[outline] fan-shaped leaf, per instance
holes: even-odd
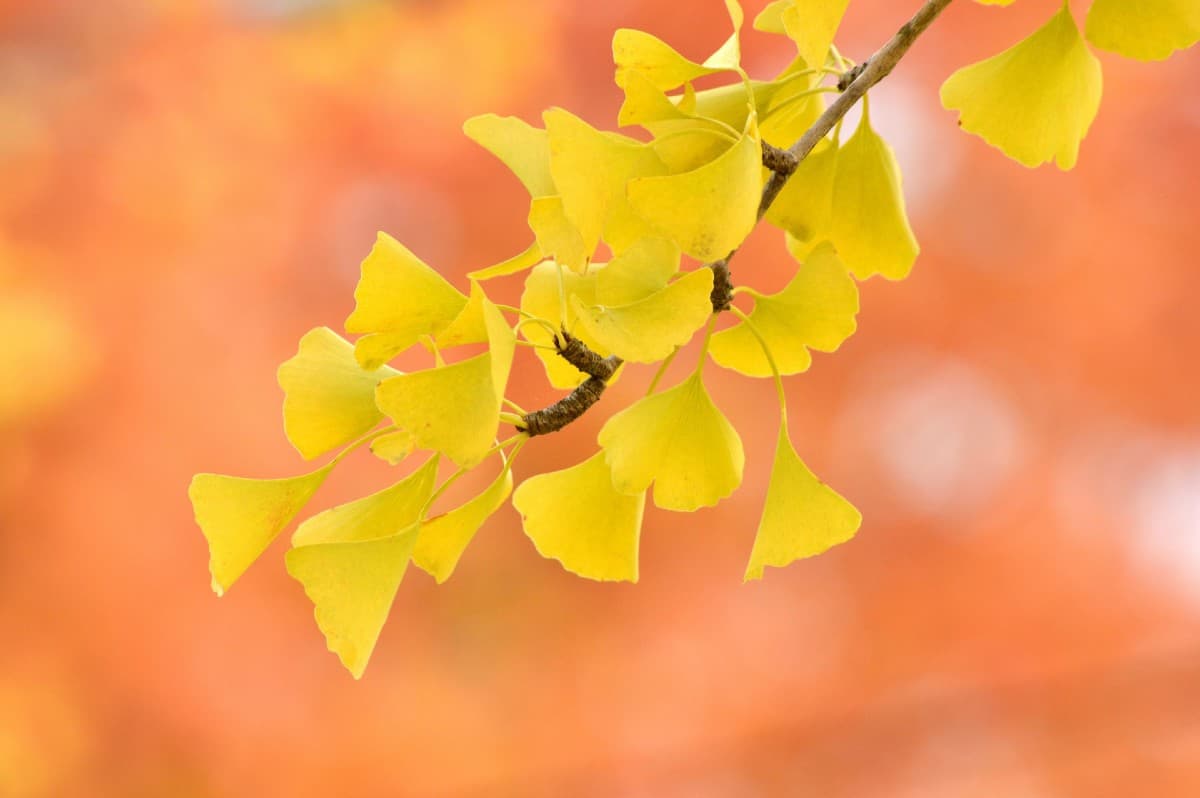
[[[1144,61],[1165,59],[1175,51],[1189,47],[1200,41],[1200,3],[1195,0],[1095,0],[1089,10],[1086,23],[1087,40],[1099,48]]]
[[[636,582],[638,577],[638,546],[646,493],[624,495],[613,488],[612,477],[603,452],[598,452],[590,458],[571,468],[538,475],[523,482],[513,496],[513,504],[521,515],[525,531],[542,556],[559,560],[566,570],[588,579]]]
[[[998,55],[958,70],[941,86],[942,106],[960,112],[959,123],[965,130],[978,135],[1016,161],[1032,168],[1053,159],[1062,170],[1072,169],[1077,160],[1079,147],[1098,111],[1102,90],[1101,65],[1087,48],[1065,3],[1047,24],[1026,39]]]
[[[557,194],[550,170],[549,146],[546,130],[538,129],[515,117],[501,117],[494,114],[485,114],[467,120],[463,126],[464,133],[498,158],[511,170],[525,187],[532,198]]]
[[[757,223],[757,211],[762,188],[761,149],[756,129],[752,121],[736,143],[714,160],[689,172],[659,177],[648,177],[631,180],[628,187],[629,200],[635,210],[674,241],[682,250],[698,260],[708,262],[724,257],[739,246]]]
[[[744,460],[743,448],[736,430],[714,405],[697,370],[691,377],[671,389],[645,398],[610,418],[601,430],[598,439],[612,472],[614,488],[621,493],[633,496],[644,491],[654,482],[654,504],[665,509],[686,512],[713,505],[733,492],[741,482]]]
[[[848,502],[818,479],[797,456],[785,428],[781,428],[765,505],[745,576],[746,580],[762,578],[765,566],[783,567],[798,559],[819,554],[853,537],[862,522],[861,514]]]
[[[290,478],[269,480],[251,479],[212,474],[197,474],[188,489],[196,520],[209,545],[210,555],[209,567],[214,592],[222,596],[302,509],[333,469],[332,463],[309,474]]]
[[[481,493],[459,507],[425,521],[421,524],[419,536],[413,554],[414,563],[435,578],[439,585],[450,577],[463,553],[476,533],[491,515],[501,507],[512,491],[513,481],[511,471],[506,465],[499,476]]]
[[[711,314],[710,296],[713,282],[712,270],[700,269],[690,273],[658,292],[632,304],[610,307],[599,305],[587,307],[578,295],[571,297],[572,307],[584,330],[605,350],[632,362],[652,363],[665,358],[675,347],[684,345]]]
[[[355,344],[355,356],[364,368],[376,368],[411,346],[423,335],[435,333],[454,320],[468,299],[396,240],[381,232],[374,247],[362,264],[361,278],[355,291],[356,308],[344,324],[347,332],[365,334]]]
[[[489,351],[469,359],[427,370],[400,375],[381,382],[376,391],[376,400],[380,409],[402,429],[412,434],[416,446],[444,453],[461,466],[470,467],[479,462],[491,446],[498,429],[500,408],[515,347],[515,337],[497,308],[484,299],[483,313],[488,332]]]
[[[833,351],[856,330],[855,317],[859,308],[857,287],[830,244],[824,242],[811,254],[792,280],[781,292],[773,295],[755,294],[755,306],[749,317],[755,328],[766,342],[782,375],[806,371],[811,363],[809,348],[828,352]],[[772,377],[770,365],[753,333],[744,322],[714,335],[709,350],[714,360],[723,366],[753,377]]]
[[[370,372],[360,367],[354,355],[354,346],[328,328],[321,327],[310,331],[300,340],[298,353],[279,367],[277,377],[285,396],[283,407],[284,428],[289,441],[305,459],[310,459],[362,436],[384,418],[375,403],[375,388],[379,381],[400,373],[386,365]]]
[[[831,233],[838,252],[853,274],[861,280],[878,273],[889,279],[902,279],[908,275],[919,251],[919,246],[908,223],[902,191],[900,171],[892,150],[871,127],[869,112],[865,109],[856,132],[838,153],[834,182]]]

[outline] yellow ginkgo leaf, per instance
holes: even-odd
[[[765,110],[771,98],[779,88],[777,84],[761,81],[749,81],[750,95],[747,94],[747,83],[740,81],[693,93],[692,100],[694,107],[690,112],[692,117],[719,121],[730,129],[730,135],[737,131],[745,130],[751,115],[758,115]],[[671,98],[674,102],[680,98]]]
[[[389,610],[412,549],[420,515],[436,484],[438,458],[436,454],[410,475],[394,485],[369,496],[328,510],[309,519],[296,530],[286,560],[288,571],[303,584],[315,607],[315,617],[330,647],[357,679],[361,676]]]
[[[403,429],[392,433],[382,435],[372,440],[369,448],[373,454],[393,465],[400,463],[416,448],[416,442],[411,432]]]
[[[755,307],[749,315],[750,322],[765,341],[781,374],[794,374],[807,370],[811,363],[810,348],[831,353],[855,331],[859,306],[857,286],[827,241],[814,250],[789,284],[779,293],[772,295],[755,294]],[[770,377],[773,373],[757,339],[747,324],[743,322],[712,336],[709,353],[717,363],[751,377]]]
[[[521,310],[534,317],[550,320],[557,327],[560,321],[560,303],[558,266],[551,261],[536,266],[527,276],[520,304]],[[562,324],[594,352],[606,358],[611,353],[585,329],[579,329],[571,299],[575,296],[587,306],[597,302],[597,280],[608,269],[594,264],[583,276],[566,270],[562,275],[563,287],[567,301],[566,316]],[[548,381],[556,388],[570,391],[589,377],[569,364],[554,351],[539,348],[534,352],[544,366]],[[550,330],[539,324],[524,324],[521,329],[521,336],[540,346],[553,346],[554,342]]]
[[[566,216],[561,197],[554,196],[536,198],[531,203],[528,219],[529,228],[535,233],[537,246],[544,257],[551,258],[577,273],[586,271],[593,249],[587,249],[580,233]]]
[[[717,51],[704,62],[704,67],[726,70],[740,70],[741,53],[740,48],[740,32],[744,22],[744,12],[738,0],[725,0],[725,4],[732,23],[733,33],[722,45]]]
[[[544,256],[539,245],[536,240],[526,250],[506,260],[488,267],[468,273],[468,278],[479,281],[483,281],[519,273],[532,267],[543,260]]]
[[[860,526],[862,517],[856,508],[818,479],[797,456],[785,428],[781,428],[765,504],[745,576],[746,581],[762,578],[765,566],[783,567],[798,559],[816,555],[852,538]]]
[[[657,137],[653,144],[655,152],[671,172],[686,171],[713,159],[737,139],[726,120],[693,115],[681,107],[682,97],[671,98],[658,88],[642,72],[630,71],[624,77],[621,84],[625,97],[617,119],[620,126],[640,125]],[[733,87],[736,91],[723,94],[740,102],[740,116],[736,109],[723,109],[737,122],[736,131],[744,127],[748,109],[743,85],[738,84]]]
[[[782,22],[785,32],[796,44],[799,55],[809,67],[819,68],[824,65],[831,45],[850,0],[791,0],[787,8],[782,10]]]
[[[391,486],[368,496],[331,508],[309,518],[301,524],[292,535],[292,547],[359,542],[395,535],[419,520],[422,509],[432,494],[437,478],[438,455],[433,455],[413,473]]]
[[[488,300],[480,284],[473,280],[468,302],[451,322],[434,337],[439,348],[448,348],[456,346],[487,341],[488,332],[484,317],[484,303]]]
[[[501,507],[512,491],[513,481],[511,471],[506,464],[499,476],[480,494],[459,507],[424,521],[421,525],[418,539],[413,554],[415,564],[435,578],[439,584],[447,580],[452,574],[465,549],[484,522]]]
[[[1082,39],[1066,3],[1049,22],[1029,37],[1000,54],[956,71],[940,88],[943,107],[960,112],[959,123],[964,130],[978,135],[1024,166],[1034,167],[1053,159],[1062,170],[1072,169],[1077,160],[1079,147],[1097,113],[1102,93],[1102,68]]]
[[[707,67],[686,59],[666,43],[649,33],[631,29],[620,29],[615,32],[612,43],[613,57],[616,67],[616,81],[620,86],[627,71],[640,71],[657,88],[664,91],[676,88],[699,77],[721,71],[721,67]]]
[[[646,494],[624,495],[613,488],[612,477],[603,452],[598,453],[572,468],[537,475],[523,482],[513,496],[513,505],[521,515],[525,532],[542,556],[558,560],[566,570],[583,577],[601,581],[637,581],[639,540]]]
[[[783,12],[792,5],[793,0],[773,0],[757,15],[752,24],[754,29],[764,32],[782,35],[786,35],[786,30],[783,23]]]
[[[291,478],[268,480],[242,478],[213,474],[197,474],[188,489],[197,522],[208,543],[210,554],[209,568],[212,578],[212,589],[222,596],[302,509],[333,469],[333,463],[308,474]]]
[[[579,295],[571,297],[571,305],[584,330],[604,350],[632,362],[651,363],[663,359],[676,347],[684,345],[708,318],[712,311],[710,297],[713,281],[712,270],[703,267],[688,274],[661,290],[639,301],[624,305],[610,307],[601,305],[587,306]]]
[[[277,377],[285,396],[283,407],[284,427],[288,439],[304,458],[310,459],[362,436],[384,418],[375,403],[375,388],[379,381],[400,373],[386,365],[370,372],[360,367],[354,355],[354,346],[325,326],[310,331],[300,340],[298,353],[279,367]]]
[[[668,390],[642,399],[609,419],[597,438],[612,472],[614,490],[627,495],[638,495],[654,483],[654,503],[660,508],[684,512],[715,504],[732,493],[741,483],[745,454],[736,430],[714,405],[705,388],[699,369],[687,380]]]
[[[579,232],[589,258],[602,236],[618,252],[649,232],[647,225],[630,208],[625,192],[627,182],[632,178],[664,174],[666,169],[651,146],[616,134],[596,130],[579,118],[561,109],[550,109],[544,115],[550,146],[551,170],[561,198],[566,217]]]
[[[1200,41],[1200,2],[1193,0],[1095,0],[1089,9],[1085,31],[1088,40],[1097,47],[1131,58],[1148,61],[1165,59],[1175,51],[1187,48]]]
[[[395,534],[368,540],[300,546],[289,551],[285,559],[288,572],[302,584],[307,595],[314,605],[314,617],[327,642],[329,650],[336,654],[355,679],[361,678],[376,644],[408,564],[420,525],[415,522]]]
[[[454,320],[468,299],[393,238],[381,232],[374,247],[362,264],[361,278],[355,291],[356,308],[344,324],[347,332],[365,334],[355,344],[355,356],[364,368],[376,368],[411,346],[423,335],[435,333]]]
[[[594,299],[595,303],[612,306],[633,303],[650,296],[666,287],[671,277],[679,270],[681,253],[678,247],[668,240],[656,238],[646,238],[613,259],[602,269],[597,270]]]
[[[767,220],[785,230],[801,242],[814,242],[831,237],[834,181],[836,173],[838,150],[831,140],[826,139],[821,141],[798,166],[766,213]]]
[[[498,158],[511,170],[525,187],[532,198],[557,194],[550,170],[549,147],[546,131],[538,129],[515,117],[501,117],[494,114],[485,114],[467,120],[463,126],[464,133]]]
[[[401,429],[411,433],[415,446],[444,453],[460,466],[470,467],[478,463],[491,447],[499,425],[499,413],[515,347],[515,337],[498,309],[485,298],[483,311],[488,333],[489,350],[485,353],[459,362],[393,377],[380,383],[376,391],[376,400],[379,407]]]
[[[812,126],[825,110],[825,94],[817,89],[823,78],[822,73],[812,73],[807,68],[803,59],[798,57],[768,85],[773,88],[766,96],[766,106],[759,109],[759,129],[762,140],[786,148],[796,141]]]
[[[700,261],[710,262],[726,256],[740,245],[756,224],[762,185],[761,150],[756,128],[752,119],[743,134],[734,145],[714,160],[689,172],[667,176],[638,178],[628,182],[628,197],[634,209],[671,239],[685,252]]]
[[[902,279],[908,275],[919,252],[919,246],[908,222],[901,186],[900,170],[890,146],[872,129],[868,107],[864,107],[864,112],[856,132],[838,153],[834,180],[831,230],[833,241],[842,259],[857,278],[862,279],[878,274],[893,280]]]

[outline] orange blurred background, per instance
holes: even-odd
[[[356,684],[326,649],[302,589],[284,573],[281,539],[222,601],[208,590],[207,553],[185,494],[194,471],[285,477],[306,468],[284,440],[275,370],[307,329],[346,318],[360,260],[385,229],[465,289],[465,275],[527,246],[524,189],[459,130],[464,118],[488,110],[533,120],[555,104],[612,128],[621,97],[611,78],[610,34],[619,26],[647,29],[701,58],[728,35],[722,3],[538,0],[106,0],[0,0],[0,625],[0,796],[783,796],[939,798],[1200,796],[1200,223],[1200,49],[1149,65],[1104,55],[1105,101],[1075,171],[1026,170],[957,130],[936,89],[951,70],[1011,45],[1051,15],[1057,0],[1027,0],[1007,10],[956,2],[873,96],[873,119],[897,149],[922,255],[910,280],[864,284],[859,334],[790,383],[793,438],[809,465],[865,513],[859,537],[827,554],[741,585],[771,462],[777,417],[771,385],[709,367],[709,388],[744,435],[747,481],[731,500],[691,516],[648,510],[638,586],[586,583],[536,555],[510,506],[491,519],[444,587],[411,569],[364,680]],[[516,477],[571,464],[590,452],[603,419],[638,396],[650,369],[638,368],[577,426],[526,447]],[[855,0],[838,41],[852,59],[868,56],[918,4]],[[762,226],[734,263],[735,280],[776,289],[794,269],[777,232]],[[368,456],[354,459],[317,497],[315,508],[369,492],[396,474]],[[771,76],[791,58],[787,42],[748,30],[745,62],[752,75]],[[511,393],[528,408],[555,398],[526,350]],[[499,295],[515,301],[520,280],[509,280]]]

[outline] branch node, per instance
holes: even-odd
[[[789,176],[795,171],[799,163],[798,159],[786,149],[776,147],[763,140],[762,145],[762,162],[764,167],[777,174]]]
[[[733,253],[731,255],[707,265],[714,273],[713,287],[710,296],[710,301],[714,313],[725,311],[731,307],[733,296],[733,287],[729,265],[729,260]]]
[[[870,63],[870,58],[862,62],[855,65],[841,75],[837,83],[837,88],[839,92],[845,92],[854,81],[866,70]]]

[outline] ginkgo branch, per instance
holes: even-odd
[[[839,79],[837,88],[841,93],[805,133],[785,152],[792,156],[797,166],[864,95],[867,91],[890,73],[916,40],[953,0],[927,0],[914,16],[900,28],[892,38],[872,56],[844,73]],[[714,272],[714,286],[711,297],[713,312],[718,313],[729,309],[732,301],[732,280],[729,264],[736,250],[725,257],[708,265]],[[795,170],[794,166],[789,172],[772,169],[772,174],[763,190],[757,217],[762,219]],[[763,142],[765,166],[767,159],[767,143]]]
[[[815,147],[864,95],[891,72],[919,37],[953,0],[927,0],[910,20],[904,24],[890,40],[874,54],[864,61],[865,66],[817,120],[788,150],[799,162],[804,160]],[[760,220],[782,190],[789,177],[773,173],[764,189],[759,209]],[[855,67],[846,74],[853,74],[859,67]]]
[[[953,0],[928,0],[883,47],[863,62],[842,73],[837,88],[841,93],[803,135],[785,151],[762,141],[763,163],[772,173],[763,190],[758,210],[758,220],[762,219],[797,167],[865,94],[891,72],[917,39]],[[532,437],[558,431],[581,416],[600,399],[608,380],[623,361],[615,356],[601,358],[580,341],[568,336],[563,346],[555,339],[558,354],[590,377],[562,399],[541,410],[524,415],[522,429]],[[709,298],[714,314],[731,309],[734,289],[729,263],[736,250],[705,266],[713,271],[713,287]]]
[[[521,428],[531,437],[555,432],[571,423],[599,400],[609,380],[624,361],[616,356],[602,357],[588,348],[581,340],[571,335],[564,329],[555,340],[555,346],[560,357],[589,377],[564,398],[545,408],[524,415],[521,419]]]

